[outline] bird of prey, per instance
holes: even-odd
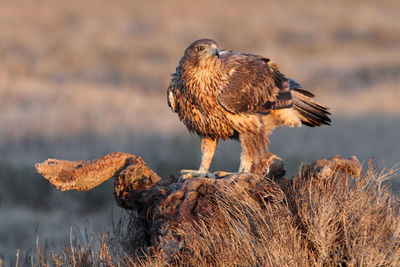
[[[194,42],[187,47],[172,77],[167,93],[169,107],[178,114],[180,119],[191,133],[197,133],[201,139],[202,160],[198,171],[186,171],[193,175],[202,175],[207,176],[209,167],[215,152],[218,140],[236,139],[241,142],[241,151],[239,172],[254,172],[253,167],[267,153],[268,135],[278,126],[298,127],[303,124],[311,127],[330,124],[328,108],[318,103],[313,99],[314,95],[303,88],[300,84],[284,75],[278,70],[277,65],[265,57],[257,55],[229,50],[219,50],[216,41],[209,39],[201,39]]]

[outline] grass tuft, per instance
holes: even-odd
[[[177,265],[194,266],[385,266],[400,266],[400,207],[398,199],[392,194],[389,181],[399,173],[394,169],[379,172],[371,163],[360,178],[341,175],[335,172],[316,176],[299,176],[290,181],[282,182],[277,192],[272,195],[262,191],[258,192],[260,198],[253,198],[245,192],[238,193],[230,186],[224,187],[209,198],[209,212],[195,221],[183,222],[162,239],[159,246],[146,247],[146,243],[139,239],[135,223],[138,219],[134,213],[126,215],[114,228],[113,238],[103,235],[98,238],[98,249],[90,242],[85,245],[75,241],[66,246],[62,255],[41,251],[38,246],[34,265],[63,264],[67,266],[173,266]]]

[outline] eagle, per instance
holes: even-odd
[[[207,176],[211,175],[208,171],[219,140],[235,139],[239,141],[241,145],[240,165],[239,172],[248,172],[260,174],[260,168],[256,168],[268,152],[269,136],[277,126],[299,127],[303,124],[310,127],[325,125],[331,125],[328,108],[315,101],[312,93],[306,90],[296,81],[287,77],[280,72],[276,64],[265,57],[253,54],[227,50],[219,50],[216,41],[209,39],[201,39],[194,42],[187,47],[171,79],[167,92],[168,104],[172,111],[178,114],[180,119],[191,133],[196,133],[201,139],[201,146],[202,156],[199,170],[183,170],[183,174],[194,176],[198,175]]]

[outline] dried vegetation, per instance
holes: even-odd
[[[290,180],[282,179],[266,179],[258,176],[232,175],[221,179],[206,181],[201,177],[186,181],[172,179],[155,181],[154,186],[148,185],[145,190],[155,190],[163,196],[149,206],[140,206],[145,210],[135,209],[139,204],[132,204],[126,217],[115,227],[112,235],[102,236],[88,244],[83,245],[74,241],[60,254],[38,251],[38,257],[33,259],[35,264],[45,265],[62,263],[66,265],[81,266],[272,266],[400,266],[400,226],[399,201],[391,191],[389,182],[396,174],[395,169],[380,171],[371,163],[363,170],[358,160],[354,157],[347,159],[335,157],[329,160],[323,159],[301,166],[297,176]],[[124,177],[117,174],[116,182]],[[194,204],[188,208],[184,201]],[[162,190],[172,187],[176,189],[172,191]],[[160,209],[168,205],[168,210]],[[117,199],[122,197],[117,192]],[[163,214],[156,214],[161,210]]]

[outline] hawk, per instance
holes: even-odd
[[[313,99],[314,95],[305,89],[294,80],[288,78],[280,72],[275,64],[265,57],[257,55],[229,50],[219,50],[216,41],[209,39],[201,39],[192,43],[185,51],[172,77],[167,93],[169,107],[178,114],[180,119],[191,133],[196,133],[200,136],[202,156],[200,167],[198,171],[186,171],[196,175],[207,175],[209,167],[215,152],[218,140],[234,139],[241,142],[241,151],[239,172],[257,172],[255,167],[268,152],[267,147],[269,143],[268,137],[277,126],[299,127],[303,124],[311,127],[330,124],[328,108],[320,104]]]

